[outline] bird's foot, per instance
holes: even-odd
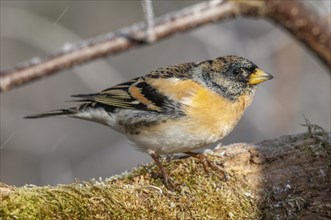
[[[208,173],[210,173],[210,168],[214,171],[221,174],[222,175],[222,179],[226,180],[228,175],[226,171],[222,168],[222,163],[221,165],[217,165],[214,161],[210,160],[207,155],[202,153],[197,153],[193,152],[189,151],[191,152],[186,152],[184,153],[195,158],[199,160],[199,162],[203,164],[205,172]]]
[[[174,182],[166,171],[161,162],[159,159],[159,156],[154,152],[149,153],[151,157],[152,157],[155,162],[155,163],[159,168],[160,169],[163,180],[163,182],[165,186],[168,190],[174,190],[176,186],[175,186]]]

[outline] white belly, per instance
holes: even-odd
[[[199,148],[203,147],[216,142],[220,140],[224,136],[213,135],[208,132],[195,132],[190,129],[186,124],[176,123],[166,123],[165,125],[161,125],[154,130],[151,128],[142,132],[141,134],[137,135],[127,135],[129,139],[135,143],[140,149],[146,151],[151,150],[159,154],[168,154],[184,152],[193,150]]]
[[[151,150],[159,154],[169,154],[189,151],[209,145],[218,141],[232,131],[234,124],[220,124],[216,132],[211,132],[189,118],[185,117],[178,119],[168,119],[166,123],[162,123],[149,127],[142,127],[138,130],[140,134],[130,134],[118,123],[119,119],[119,115],[110,114],[101,109],[97,111],[86,111],[74,116],[82,119],[89,120],[104,124],[127,136],[130,140],[136,144],[139,150],[146,151]]]

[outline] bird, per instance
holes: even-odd
[[[78,102],[76,106],[34,115],[29,115],[24,118],[41,118],[55,116],[65,116],[92,121],[108,126],[123,134],[136,145],[138,149],[148,153],[159,168],[163,177],[164,184],[169,188],[173,186],[171,179],[160,162],[159,156],[180,153],[187,153],[192,155],[194,150],[210,145],[219,141],[229,134],[235,127],[242,117],[244,112],[251,103],[258,84],[273,79],[272,75],[262,70],[250,60],[236,55],[227,55],[210,60],[180,64],[159,68],[147,74],[109,88],[97,93],[72,95],[74,102]]]

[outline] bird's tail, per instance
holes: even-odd
[[[71,108],[67,109],[62,109],[54,110],[49,112],[38,114],[26,116],[24,118],[28,119],[39,118],[49,117],[58,116],[68,116],[73,115],[78,112],[77,111],[76,108]]]

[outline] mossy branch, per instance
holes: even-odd
[[[69,185],[47,186],[42,187],[32,186],[17,187],[0,184],[1,193],[0,218],[5,219],[200,219],[204,218],[217,219],[255,219],[262,218],[273,219],[304,218],[311,219],[330,218],[331,199],[330,195],[331,177],[331,153],[330,134],[309,124],[309,132],[303,134],[283,136],[272,140],[268,140],[255,144],[238,143],[216,149],[208,158],[225,170],[227,174],[226,179],[219,171],[205,170],[203,165],[195,158],[176,158],[169,161],[164,159],[163,163],[177,186],[176,190],[170,191],[165,188],[157,175],[158,171],[155,165],[150,164],[136,168],[130,172],[102,181],[92,180],[88,182],[78,181]]]

